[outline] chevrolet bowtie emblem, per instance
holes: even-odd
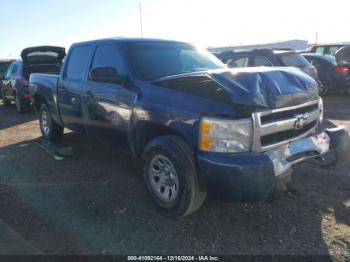
[[[294,124],[294,129],[298,130],[304,127],[309,117],[309,114],[307,113],[303,114],[302,114],[295,116],[296,118],[296,120]]]

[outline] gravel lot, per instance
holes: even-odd
[[[51,154],[39,147],[37,141],[41,138],[37,122],[31,114],[20,115],[15,112],[14,106],[7,108],[0,105],[0,254],[182,254],[271,254],[332,255],[342,261],[350,257],[350,165],[339,169],[327,169],[304,163],[296,166],[292,184],[293,190],[271,203],[245,204],[224,204],[208,199],[203,207],[194,215],[177,220],[170,220],[159,215],[149,199],[141,178],[141,168],[139,163],[131,157],[118,152],[99,142],[67,132],[61,145],[73,147],[74,155],[62,161],[55,161]],[[333,96],[325,99],[327,118],[326,125],[341,124],[350,127],[350,96],[340,97]]]

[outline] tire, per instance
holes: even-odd
[[[319,95],[324,96],[328,93],[329,89],[329,85],[325,82],[320,83],[322,84],[322,87],[321,87]]]
[[[20,98],[16,93],[15,97],[16,109],[17,112],[21,114],[29,111],[28,106],[26,106]]]
[[[10,106],[11,105],[11,101],[7,99],[4,93],[3,88],[1,90],[2,96],[2,100],[4,105],[6,106]]]
[[[39,113],[40,117],[39,119],[40,127],[41,132],[44,138],[52,142],[56,142],[62,139],[64,130],[64,128],[57,124],[52,118],[51,113],[48,107],[45,103],[42,103],[40,107]]]
[[[175,136],[164,136],[155,139],[148,143],[143,152],[144,170],[143,175],[145,183],[152,201],[159,210],[165,215],[172,218],[181,217],[188,215],[196,211],[203,203],[206,197],[206,191],[200,189],[195,164],[193,152],[189,146],[181,139]]]

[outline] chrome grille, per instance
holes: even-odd
[[[287,143],[304,137],[312,133],[317,127],[320,115],[319,101],[315,100],[301,105],[273,110],[269,110],[253,113],[254,136],[252,150],[258,152],[266,151]]]

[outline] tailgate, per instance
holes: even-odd
[[[22,59],[25,65],[26,64],[60,64],[64,61],[63,60],[66,55],[65,48],[61,47],[53,46],[40,46],[36,47],[32,47],[24,49],[21,54]]]

